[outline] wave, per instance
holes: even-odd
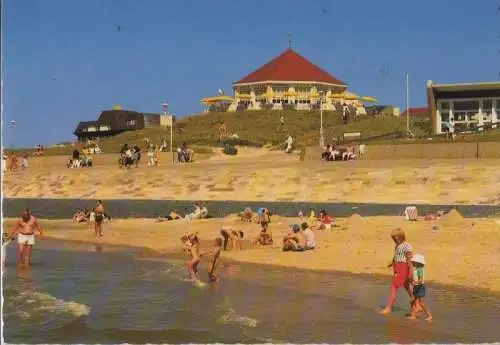
[[[8,317],[13,316],[17,317],[25,321],[45,324],[58,317],[66,317],[77,318],[89,315],[91,309],[89,306],[73,301],[66,301],[55,297],[49,294],[36,291],[22,291],[18,292],[14,289],[6,287],[4,291],[5,295],[4,302],[4,316]]]
[[[230,305],[227,296],[224,303],[217,308],[224,314],[218,319],[218,323],[227,324],[235,324],[240,325],[244,327],[250,328],[254,328],[258,326],[259,322],[258,320],[250,317],[245,316],[238,314]]]

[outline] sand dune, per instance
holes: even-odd
[[[316,232],[318,246],[317,250],[301,253],[281,252],[279,244],[283,236],[288,230],[288,225],[299,219],[274,217],[272,227],[275,245],[269,247],[223,252],[223,257],[245,262],[261,264],[271,264],[308,269],[323,270],[335,270],[369,274],[392,274],[386,266],[392,255],[393,247],[389,234],[394,227],[401,226],[406,230],[408,239],[413,246],[414,252],[424,254],[427,262],[426,279],[430,285],[432,281],[500,291],[500,281],[497,276],[500,260],[500,225],[491,219],[464,219],[457,213],[438,221],[420,221],[409,223],[401,217],[376,217],[364,218],[357,215],[343,219],[338,219],[338,226],[332,230]],[[198,231],[204,245],[217,236],[222,225],[231,225],[244,231],[247,239],[257,235],[259,230],[256,224],[242,223],[234,217],[195,221],[180,221],[156,223],[151,219],[116,220],[106,224],[104,232],[105,236],[98,241],[104,244],[114,244],[140,246],[162,252],[180,251],[180,237],[187,232]],[[54,238],[90,242],[95,242],[93,231],[86,225],[74,224],[70,221],[57,221],[41,220],[41,224],[47,229],[47,235]],[[6,227],[12,226],[13,220],[6,220]]]
[[[149,199],[283,201],[350,202],[464,204],[500,204],[500,173],[498,160],[465,161],[461,160],[417,161],[367,161],[345,162],[298,162],[297,156],[263,150],[247,149],[238,157],[216,155],[207,160],[185,165],[162,164],[161,168],[148,168],[143,165],[137,169],[119,170],[113,157],[96,159],[94,168],[65,169],[65,157],[47,157],[32,159],[28,171],[6,174],[4,181],[4,196],[10,198],[91,198],[114,199]]]

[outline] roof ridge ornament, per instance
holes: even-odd
[[[292,35],[290,32],[288,35],[288,49],[291,50],[292,50]]]

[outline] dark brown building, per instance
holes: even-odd
[[[160,114],[148,113],[140,113],[135,111],[119,110],[104,110],[100,115],[97,121],[86,121],[80,122],[74,132],[75,136],[77,136],[79,141],[85,141],[89,139],[93,139],[113,136],[126,131],[130,131],[139,130],[157,125],[160,125]]]

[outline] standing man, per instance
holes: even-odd
[[[95,234],[97,239],[103,236],[102,226],[103,220],[104,222],[105,210],[101,200],[98,200],[95,209]]]
[[[40,226],[37,219],[32,215],[29,209],[25,208],[21,218],[15,225],[9,233],[9,238],[14,237],[17,233],[18,249],[18,257],[17,262],[19,267],[24,265],[25,268],[29,268],[30,266],[31,255],[33,246],[35,243],[35,235],[40,235],[43,239],[43,230]]]

